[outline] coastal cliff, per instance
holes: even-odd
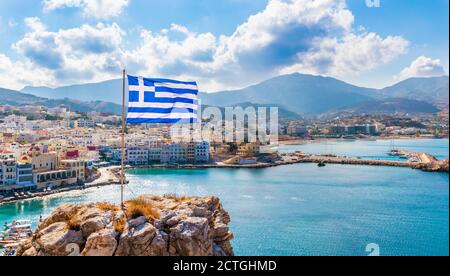
[[[228,227],[230,216],[222,207],[217,197],[179,197],[171,195],[165,196],[143,196],[126,202],[124,210],[115,205],[103,203],[84,205],[63,205],[56,209],[48,218],[43,221],[33,235],[32,239],[24,242],[17,248],[15,256],[66,256],[70,255],[93,256],[230,256],[234,254],[230,241],[234,238]]]

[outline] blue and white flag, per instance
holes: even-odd
[[[196,123],[197,119],[198,99],[198,87],[196,82],[188,82],[165,79],[157,79],[138,77],[128,75],[129,93],[129,101],[128,108],[127,123],[132,124],[144,124],[163,123],[167,124]]]

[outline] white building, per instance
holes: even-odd
[[[40,125],[38,121],[26,121],[28,122],[24,123],[24,129],[33,131],[41,129]]]
[[[93,120],[85,119],[80,119],[76,121],[76,127],[74,128],[94,128],[95,126],[95,124]]]
[[[92,161],[96,162],[100,161],[100,154],[98,150],[90,150],[86,152],[85,153],[83,157],[87,160],[94,160]]]
[[[163,146],[161,152],[161,163],[167,164],[172,163],[183,163],[187,162],[187,147],[185,144],[179,143],[172,143]]]
[[[210,159],[210,146],[208,142],[204,141],[203,141],[195,144],[195,162],[200,163],[208,163]]]
[[[202,163],[208,163],[210,160],[210,147],[208,141],[201,141],[203,142],[187,143],[173,143],[161,146],[161,155],[160,162],[165,164],[172,163],[185,163],[189,162]]]
[[[17,184],[25,189],[30,188],[32,188],[36,186],[33,182],[33,172],[32,164],[28,163],[22,163],[18,162],[17,165]]]
[[[140,137],[135,136],[127,138],[126,143],[127,148],[129,147],[131,148],[144,147],[146,146],[144,141],[142,139],[144,138]]]
[[[149,158],[149,162],[154,163],[159,163],[161,162],[161,158],[163,145],[164,145],[162,141],[153,141],[149,143],[148,150]]]
[[[58,106],[60,107],[55,107],[49,108],[47,109],[47,113],[50,115],[58,115],[66,113],[68,111],[66,107],[62,106]]]
[[[71,142],[74,145],[88,146],[92,146],[102,144],[101,136],[97,133],[87,132],[85,133],[73,133],[71,137],[67,137]]]
[[[27,117],[24,116],[10,115],[8,116],[7,116],[3,119],[6,124],[12,124],[18,126],[22,124],[22,125],[27,122]]]
[[[17,182],[17,174],[16,161],[11,154],[9,157],[4,154],[3,153],[1,157],[0,155],[0,190],[7,191],[8,189],[9,191],[11,186],[15,186]]]
[[[143,166],[148,165],[149,160],[149,156],[148,149],[140,148],[129,148],[131,149],[127,149],[126,156],[127,160],[126,158],[128,164],[134,166]]]

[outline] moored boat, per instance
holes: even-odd
[[[9,224],[5,223],[4,227],[7,228],[4,230],[11,229],[16,229],[20,228],[29,227],[31,230],[31,221],[27,220],[16,220]]]
[[[0,234],[0,246],[7,247],[15,244],[25,240],[32,236],[32,229],[31,222],[27,220],[16,220],[9,224],[5,223],[4,229]]]

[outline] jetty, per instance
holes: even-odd
[[[449,172],[449,160],[439,160],[431,154],[418,152],[400,150],[396,151],[396,155],[404,157],[408,160],[404,161],[382,160],[374,159],[367,159],[347,157],[331,155],[310,155],[299,152],[283,156],[283,163],[293,164],[300,163],[335,164],[350,165],[380,166],[401,167],[407,167],[428,172]]]

